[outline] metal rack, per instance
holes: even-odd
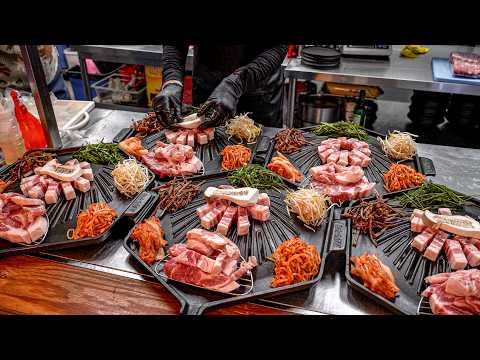
[[[92,100],[91,89],[88,80],[88,76],[86,64],[86,59],[88,58],[100,61],[139,65],[147,65],[158,66],[162,65],[163,49],[163,45],[72,45],[71,49],[77,51],[79,58],[82,81],[85,93],[88,100]],[[122,110],[141,111],[150,111],[150,108],[131,107],[123,105],[110,104],[104,107],[104,104],[96,103],[99,107]],[[193,66],[193,50],[189,49],[186,65],[186,71],[191,71]]]
[[[289,89],[287,97],[286,127],[293,127],[296,84],[298,79],[335,82],[396,88],[471,95],[480,95],[480,86],[433,81],[431,65],[431,58],[436,57],[448,58],[451,51],[461,51],[472,52],[475,48],[467,46],[427,45],[431,49],[427,54],[421,55],[414,59],[400,57],[401,45],[393,45],[393,52],[388,61],[363,58],[342,58],[340,66],[336,69],[330,70],[321,70],[302,65],[300,59],[291,59],[285,69],[285,78],[289,80]]]

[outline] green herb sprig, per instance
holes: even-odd
[[[363,127],[352,122],[340,121],[341,122],[329,123],[322,123],[310,131],[319,136],[341,137],[343,136],[351,138],[355,138],[362,141],[366,141],[368,139],[368,135]]]
[[[73,154],[73,158],[74,158],[80,161],[85,161],[91,163],[105,165],[115,165],[124,159],[123,158],[116,144],[112,144],[106,143],[100,142],[102,143],[85,145],[81,147]]]
[[[399,201],[402,206],[414,208],[422,210],[436,210],[440,208],[449,208],[453,210],[461,210],[465,204],[471,203],[472,197],[461,195],[444,185],[436,184],[431,181],[426,181],[420,188],[412,190],[394,198],[394,200]]]
[[[229,182],[234,186],[239,187],[249,187],[265,189],[279,189],[286,188],[286,186],[282,179],[279,176],[257,164],[253,164],[242,167],[236,170],[230,175],[228,177]]]

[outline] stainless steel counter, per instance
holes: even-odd
[[[291,59],[285,69],[285,77],[291,79],[289,97],[297,79],[335,82],[396,88],[475,95],[480,95],[480,86],[433,81],[431,59],[435,57],[448,58],[451,51],[464,51],[471,52],[474,47],[462,46],[428,45],[430,52],[413,59],[400,57],[400,51],[403,45],[394,45],[392,54],[388,60],[378,60],[342,57],[340,66],[336,69],[330,70],[322,70],[302,65],[300,59]],[[288,111],[287,124],[293,124],[293,113],[292,102],[288,101]]]
[[[257,302],[285,308],[293,307],[298,309],[327,314],[389,314],[388,310],[373,303],[367,298],[347,286],[344,274],[344,260],[336,258],[329,258],[323,279],[313,288],[308,291],[304,291]],[[420,156],[431,158],[434,162],[437,172],[434,180],[466,194],[473,195],[480,193],[480,150],[423,144],[419,144],[418,148]],[[122,245],[122,238],[126,230],[118,229],[113,236],[103,244],[82,248],[65,250],[44,254],[49,258],[67,262],[79,266],[139,279],[150,279],[143,269],[132,260]],[[93,143],[102,140],[110,142],[120,129],[126,127],[134,120],[142,118],[144,114],[138,113],[112,110],[96,109],[91,112],[91,123],[85,131],[85,139],[69,142],[64,146],[76,146],[86,142]],[[265,131],[266,135],[272,135],[278,130],[268,127]]]

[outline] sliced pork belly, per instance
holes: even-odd
[[[353,166],[362,166],[362,159],[357,156],[353,155],[350,152],[349,157],[349,164]]]
[[[210,141],[214,140],[215,128],[207,128],[202,131],[206,134],[207,134],[208,138],[209,142]]]
[[[185,145],[187,142],[187,133],[185,132],[180,132],[177,134],[176,143],[177,144]]]
[[[82,176],[83,178],[88,180],[89,181],[93,181],[94,179],[94,177],[93,172],[91,168],[83,168],[82,171]]]
[[[31,241],[35,241],[43,237],[43,236],[48,230],[48,223],[45,217],[44,216],[40,216],[36,218],[36,219],[32,224],[28,226],[27,231],[30,237]]]
[[[335,152],[335,150],[331,149],[326,149],[326,150],[320,153],[319,154],[320,158],[323,163],[327,163],[327,159],[331,154]]]
[[[208,204],[203,205],[198,208],[197,208],[196,212],[198,217],[201,218],[212,210],[212,204],[206,203]]]
[[[27,197],[17,196],[12,196],[11,198],[10,196],[10,201],[18,205],[23,206],[33,206],[44,205],[44,204],[43,200],[39,199],[25,198]]]
[[[432,240],[435,235],[435,233],[432,229],[427,227],[424,231],[414,237],[412,241],[411,246],[421,252],[423,252],[428,246]]]
[[[205,229],[209,229],[213,227],[218,224],[221,219],[221,218],[227,207],[223,204],[216,204],[208,213],[200,218],[201,224]]]
[[[457,240],[451,239],[447,239],[445,243],[445,250],[450,267],[454,270],[461,270],[465,268],[468,262],[463,252],[462,248],[460,244]]]
[[[347,166],[349,164],[348,155],[349,154],[347,150],[342,150],[341,152],[340,150],[340,155],[338,160],[337,163],[338,164],[342,166]]]
[[[188,131],[187,136],[187,145],[194,147],[195,145],[195,135],[193,131]]]
[[[177,139],[177,131],[170,130],[166,130],[165,133],[166,138],[168,143],[173,144],[175,144]]]
[[[270,199],[267,193],[260,193],[257,202],[257,204],[260,205],[270,206]]]
[[[217,226],[217,231],[221,234],[226,236],[235,219],[235,217],[237,213],[237,206],[228,206],[228,207],[224,213],[223,216]]]
[[[238,207],[237,218],[237,235],[239,236],[243,236],[248,234],[250,226],[250,221],[249,221],[247,209],[242,207]]]
[[[50,179],[48,185],[49,183],[47,190],[45,194],[45,198],[44,199],[46,204],[53,204],[57,202],[58,201],[58,197],[60,193],[60,189],[61,189],[59,182],[55,181],[56,180]]]
[[[416,216],[411,219],[411,231],[414,232],[421,233],[426,227],[421,217]]]
[[[452,215],[452,213],[450,209],[448,208],[439,208],[438,210],[438,214],[443,215]]]
[[[203,145],[208,143],[209,139],[207,134],[203,132],[197,132],[196,136],[196,140],[198,144]]]
[[[188,242],[192,240],[198,241],[205,244],[212,249],[224,252],[228,257],[236,259],[240,258],[240,251],[238,247],[229,239],[221,234],[215,232],[211,232],[203,229],[193,229],[188,231],[186,235],[187,239],[187,247],[189,247]]]
[[[438,231],[424,253],[424,257],[428,259],[434,263],[437,259],[444,245],[444,244],[448,237],[448,234],[442,231]]]
[[[65,197],[67,201],[76,198],[76,196],[75,191],[70,182],[62,182],[60,183]]]
[[[44,197],[46,189],[42,184],[38,183],[28,190],[27,195],[28,193],[28,197],[36,199],[40,199]]]
[[[89,189],[90,191],[90,181],[86,180],[88,179],[81,178],[79,178],[73,182],[73,187],[82,192],[87,192]]]
[[[327,158],[327,163],[336,163],[339,159],[340,155],[340,151],[333,151]]]
[[[468,264],[472,267],[476,267],[480,265],[480,251],[477,247],[470,243],[464,240],[458,240],[460,243],[462,247],[465,256],[466,256]]]
[[[259,205],[258,204],[253,206],[247,207],[248,213],[253,219],[264,222],[268,220],[270,215],[269,206]]]
[[[26,229],[16,227],[5,224],[0,224],[0,237],[13,243],[27,243],[27,244],[31,243],[31,239],[30,235]]]

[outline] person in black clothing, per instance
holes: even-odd
[[[236,114],[249,112],[256,121],[264,125],[274,127],[282,127],[281,115],[284,79],[281,65],[287,53],[288,46],[284,45],[264,46],[247,46],[241,45],[231,46],[209,45],[199,45],[194,47],[194,61],[192,89],[192,105],[196,106],[203,105],[197,115],[210,114],[202,125],[203,128],[218,126]],[[181,104],[183,88],[183,81],[188,45],[184,44],[178,45],[163,45],[163,74],[164,82],[161,92],[153,99],[153,108],[159,119],[166,127],[181,121]]]

